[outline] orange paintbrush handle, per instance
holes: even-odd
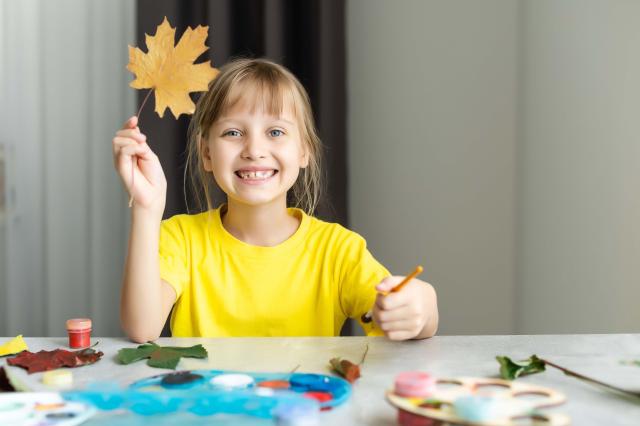
[[[390,290],[390,293],[396,292],[400,291],[403,287],[413,279],[423,272],[423,267],[419,265],[418,265],[412,273],[406,276],[404,280],[403,280],[397,285]]]
[[[394,287],[388,292],[380,292],[385,296],[390,293],[399,291],[408,283],[413,279],[423,272],[423,266],[418,265],[413,272],[406,276],[399,284]],[[365,314],[361,317],[362,322],[367,323],[371,322],[372,318],[372,310],[371,310]]]

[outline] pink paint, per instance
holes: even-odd
[[[69,347],[75,349],[88,348],[90,345],[90,339],[92,327],[92,323],[91,319],[83,318],[68,319],[66,324],[69,340]]]
[[[434,393],[436,386],[436,379],[428,373],[411,371],[412,372],[403,372],[396,376],[394,391],[397,395],[404,397],[410,397],[425,398],[430,396]]]

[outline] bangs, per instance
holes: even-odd
[[[282,117],[284,111],[288,107],[296,119],[298,117],[294,92],[288,81],[282,76],[269,70],[266,72],[257,72],[246,75],[239,75],[237,80],[233,82],[227,96],[223,101],[220,110],[222,116],[228,111],[236,107],[249,111],[253,114],[257,111],[261,111],[274,117]]]

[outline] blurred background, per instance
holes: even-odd
[[[434,284],[439,296],[440,334],[600,333],[639,332],[640,321],[640,2],[632,0],[400,0],[229,0],[225,1],[79,0],[0,0],[0,335],[63,336],[65,319],[81,316],[93,318],[94,335],[121,336],[118,318],[120,285],[127,240],[129,214],[127,198],[112,165],[111,139],[124,120],[135,113],[143,95],[129,87],[127,44],[145,48],[144,33],[153,34],[165,14],[180,37],[186,26],[209,25],[209,51],[202,56],[218,67],[234,56],[264,56],[286,65],[301,79],[311,96],[327,159],[328,195],[317,215],[340,222],[365,236],[374,255],[396,274],[406,274],[420,263],[427,269],[422,278]],[[182,177],[188,117],[158,119],[150,103],[141,115],[141,126],[163,163],[169,184],[166,216],[187,211]]]

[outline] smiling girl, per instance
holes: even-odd
[[[321,184],[321,143],[316,132],[308,95],[297,79],[284,67],[263,59],[240,59],[227,64],[199,100],[191,124],[187,167],[204,212],[192,215],[178,215],[163,221],[166,193],[166,181],[160,164],[137,125],[137,117],[130,118],[113,140],[114,164],[127,190],[135,200],[121,297],[121,320],[125,334],[138,343],[158,338],[172,307],[171,330],[174,337],[261,336],[338,336],[347,317],[358,319],[373,307],[374,323],[360,323],[368,335],[385,335],[393,340],[431,337],[437,329],[438,317],[436,294],[432,286],[415,278],[399,292],[383,296],[377,293],[387,291],[403,280],[402,276],[392,276],[370,253],[363,238],[339,225],[322,221],[312,216],[319,199]],[[226,194],[226,203],[214,208],[210,193],[215,184]],[[131,179],[132,158],[135,176]]]

